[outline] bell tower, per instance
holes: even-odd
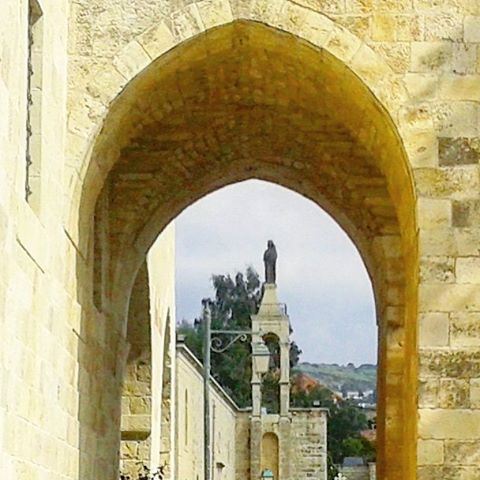
[[[318,407],[300,408],[291,408],[290,403],[290,321],[285,304],[278,302],[276,268],[277,253],[274,243],[270,239],[263,258],[265,265],[265,280],[261,302],[257,314],[251,316],[252,328],[252,351],[255,358],[255,346],[270,336],[275,336],[278,340],[280,363],[278,400],[279,408],[278,412],[270,412],[262,408],[262,373],[266,371],[265,365],[252,361],[252,409],[249,420],[250,426],[250,479],[271,478],[278,480],[295,480],[311,478],[326,480],[327,476],[326,446],[327,436],[327,410]]]
[[[289,359],[290,347],[290,322],[287,313],[286,305],[279,303],[277,295],[277,289],[276,284],[269,283],[265,283],[263,295],[259,310],[257,314],[252,316],[252,331],[254,331],[253,342],[257,342],[261,341],[263,337],[273,334],[279,339],[280,360],[279,397],[280,413],[281,416],[287,416],[289,412],[290,370],[290,363]],[[256,371],[252,371],[252,414],[255,416],[260,416],[262,407],[261,376]]]
[[[280,367],[278,399],[279,407],[279,413],[268,412],[262,408],[262,375],[254,366],[252,374],[251,456],[251,478],[261,478],[264,472],[271,472],[274,478],[288,478],[289,439],[291,434],[290,403],[290,322],[287,312],[286,305],[279,302],[277,293],[276,274],[276,266],[277,254],[274,242],[269,240],[263,259],[265,264],[265,282],[263,286],[263,293],[259,309],[256,315],[252,315],[252,343],[256,344],[271,335],[277,337],[279,345]]]

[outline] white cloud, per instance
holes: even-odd
[[[213,273],[234,273],[251,264],[262,274],[263,270],[262,256],[268,239],[275,241],[279,255],[277,270],[280,300],[288,303],[295,338],[304,351],[303,360],[345,363],[351,361],[358,363],[376,361],[376,331],[372,290],[363,262],[351,241],[336,223],[314,203],[297,194],[282,187],[261,181],[247,181],[227,187],[205,197],[184,211],[176,220],[177,250],[177,314],[179,319],[191,319],[198,315],[201,298],[212,294],[210,278]]]

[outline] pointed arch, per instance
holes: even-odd
[[[416,417],[416,332],[418,271],[416,201],[411,171],[417,152],[406,149],[415,144],[412,120],[401,113],[409,98],[401,82],[382,59],[359,39],[323,15],[287,1],[278,2],[278,8],[267,8],[267,2],[256,1],[251,9],[232,11],[227,1],[218,0],[214,9],[207,9],[208,2],[194,2],[173,14],[178,23],[174,30],[163,22],[142,33],[114,57],[99,80],[110,78],[104,85],[105,112],[102,124],[94,126],[90,137],[80,141],[79,180],[71,183],[75,192],[68,229],[79,250],[80,271],[92,271],[92,226],[99,198],[107,196],[109,208],[104,220],[108,225],[108,258],[96,259],[108,268],[101,289],[111,320],[121,332],[134,278],[150,245],[168,222],[199,197],[225,185],[250,178],[259,178],[278,183],[305,195],[327,210],[350,236],[359,249],[371,275],[376,297],[379,323],[380,404],[379,415],[380,475],[390,478],[413,478],[415,467]],[[83,290],[78,297],[89,298]],[[212,135],[212,125],[219,136]]]

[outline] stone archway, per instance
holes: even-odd
[[[125,315],[135,275],[155,237],[182,209],[205,194],[228,184],[254,177],[278,183],[307,196],[331,213],[357,245],[370,273],[376,296],[380,336],[379,343],[379,412],[380,478],[409,478],[414,476],[416,425],[416,341],[417,255],[414,193],[407,158],[391,115],[397,115],[405,93],[390,71],[366,46],[322,15],[302,11],[302,24],[291,11],[277,16],[271,11],[262,18],[277,28],[242,20],[206,30],[156,59],[151,60],[180,41],[174,38],[165,46],[161,25],[144,34],[115,59],[114,66],[131,80],[112,105],[87,159],[79,221],[79,249],[86,249],[87,270],[97,271],[92,289],[79,292],[82,299],[91,295],[102,301],[83,315],[86,330],[101,317],[110,327],[112,343],[120,346],[104,352],[121,350]],[[113,432],[105,453],[108,460],[115,439]],[[115,404],[116,386],[112,382],[110,396]],[[89,227],[95,217],[95,236]],[[94,242],[95,256],[87,254]]]

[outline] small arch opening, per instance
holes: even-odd
[[[273,473],[273,479],[279,479],[279,442],[278,437],[275,433],[269,432],[264,434],[262,438],[261,449],[261,469],[262,473],[269,471]],[[267,476],[263,477],[261,478],[268,478]]]

